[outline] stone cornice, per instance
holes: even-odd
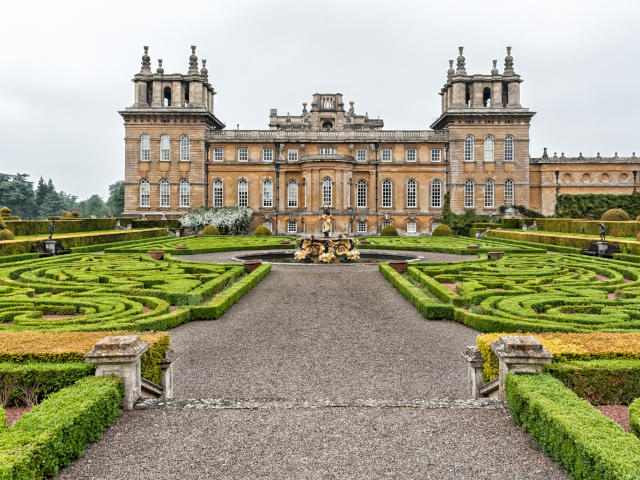
[[[219,130],[207,132],[206,139],[212,142],[251,143],[316,143],[320,142],[327,143],[352,143],[356,144],[369,143],[393,143],[397,142],[410,143],[442,143],[447,142],[449,138],[448,131],[412,130],[366,131],[303,131],[255,130]]]
[[[594,157],[565,157],[563,156],[559,157],[556,156],[552,157],[546,157],[530,158],[530,163],[533,164],[607,164],[618,163],[622,164],[626,163],[631,164],[640,164],[640,158],[635,156],[627,157],[602,157],[598,156]]]
[[[453,119],[475,120],[480,119],[494,119],[497,117],[519,119],[524,118],[529,121],[536,113],[526,108],[512,108],[508,107],[502,108],[494,108],[480,107],[476,108],[465,107],[461,108],[455,108],[449,109],[440,115],[430,126],[433,130],[439,130],[446,127]]]

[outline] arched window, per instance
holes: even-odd
[[[181,207],[190,207],[190,182],[186,179],[181,179],[179,189],[179,196],[180,200],[179,205]]]
[[[146,134],[142,134],[140,138],[140,161],[150,161],[150,136]]]
[[[165,134],[160,136],[160,160],[163,161],[170,161],[170,139],[168,135]]]
[[[474,162],[474,146],[475,140],[472,135],[467,135],[464,142],[464,162]]]
[[[504,141],[504,162],[514,162],[514,137],[511,135],[506,135]]]
[[[238,194],[238,203],[237,201],[239,207],[248,207],[248,183],[246,179],[239,179],[237,184]]]
[[[484,140],[484,162],[494,162],[494,137],[491,135],[487,135]]]
[[[356,207],[361,208],[365,208],[367,205],[367,184],[365,180],[362,179],[357,182],[356,187]]]
[[[473,208],[475,204],[475,185],[473,180],[469,179],[465,181],[464,188],[464,208]]]
[[[332,181],[330,177],[325,177],[322,182],[322,206],[332,206]]]
[[[139,201],[140,207],[150,207],[150,185],[148,179],[141,179],[139,187]]]
[[[494,207],[494,181],[491,179],[486,179],[484,186],[484,208],[490,208]]]
[[[218,207],[223,206],[223,183],[221,179],[215,179],[213,183],[213,189],[212,193],[213,201],[213,206]]]
[[[186,162],[190,161],[190,138],[186,135],[181,135],[180,140],[180,160]]]
[[[160,207],[170,207],[170,183],[168,179],[162,179],[160,182]]]
[[[382,208],[392,208],[392,182],[389,178],[382,181]]]
[[[287,202],[289,208],[298,208],[298,184],[295,179],[291,179],[288,183],[287,194],[288,204]]]
[[[442,208],[442,182],[438,179],[434,179],[431,183],[431,208]]]
[[[263,180],[262,185],[262,204],[263,208],[271,208],[273,205],[273,185],[272,180],[267,178]]]
[[[407,183],[406,200],[407,208],[417,208],[417,184],[414,179],[410,179]]]
[[[514,203],[514,182],[512,179],[508,179],[505,181],[504,188],[504,204],[507,206],[512,206]]]
[[[483,90],[483,106],[488,107],[492,106],[491,105],[491,89],[487,87],[486,86]]]

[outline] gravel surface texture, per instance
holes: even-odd
[[[611,419],[623,428],[626,432],[631,433],[630,421],[628,409],[629,407],[626,405],[603,405],[595,407],[605,416]]]

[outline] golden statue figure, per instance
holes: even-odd
[[[321,216],[322,226],[322,232],[326,238],[327,236],[328,238],[331,228],[331,215],[328,206],[325,205],[323,208],[323,212]]]

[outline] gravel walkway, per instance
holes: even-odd
[[[176,401],[126,413],[83,456],[60,474],[58,479],[331,479],[378,478],[459,480],[470,479],[567,479],[566,474],[541,452],[528,434],[512,424],[508,412],[491,402],[484,404],[468,401],[465,364],[461,356],[463,348],[474,343],[477,333],[457,323],[427,321],[378,273],[376,265],[322,266],[274,265],[270,274],[219,320],[187,323],[171,331],[173,347],[176,351]]]

